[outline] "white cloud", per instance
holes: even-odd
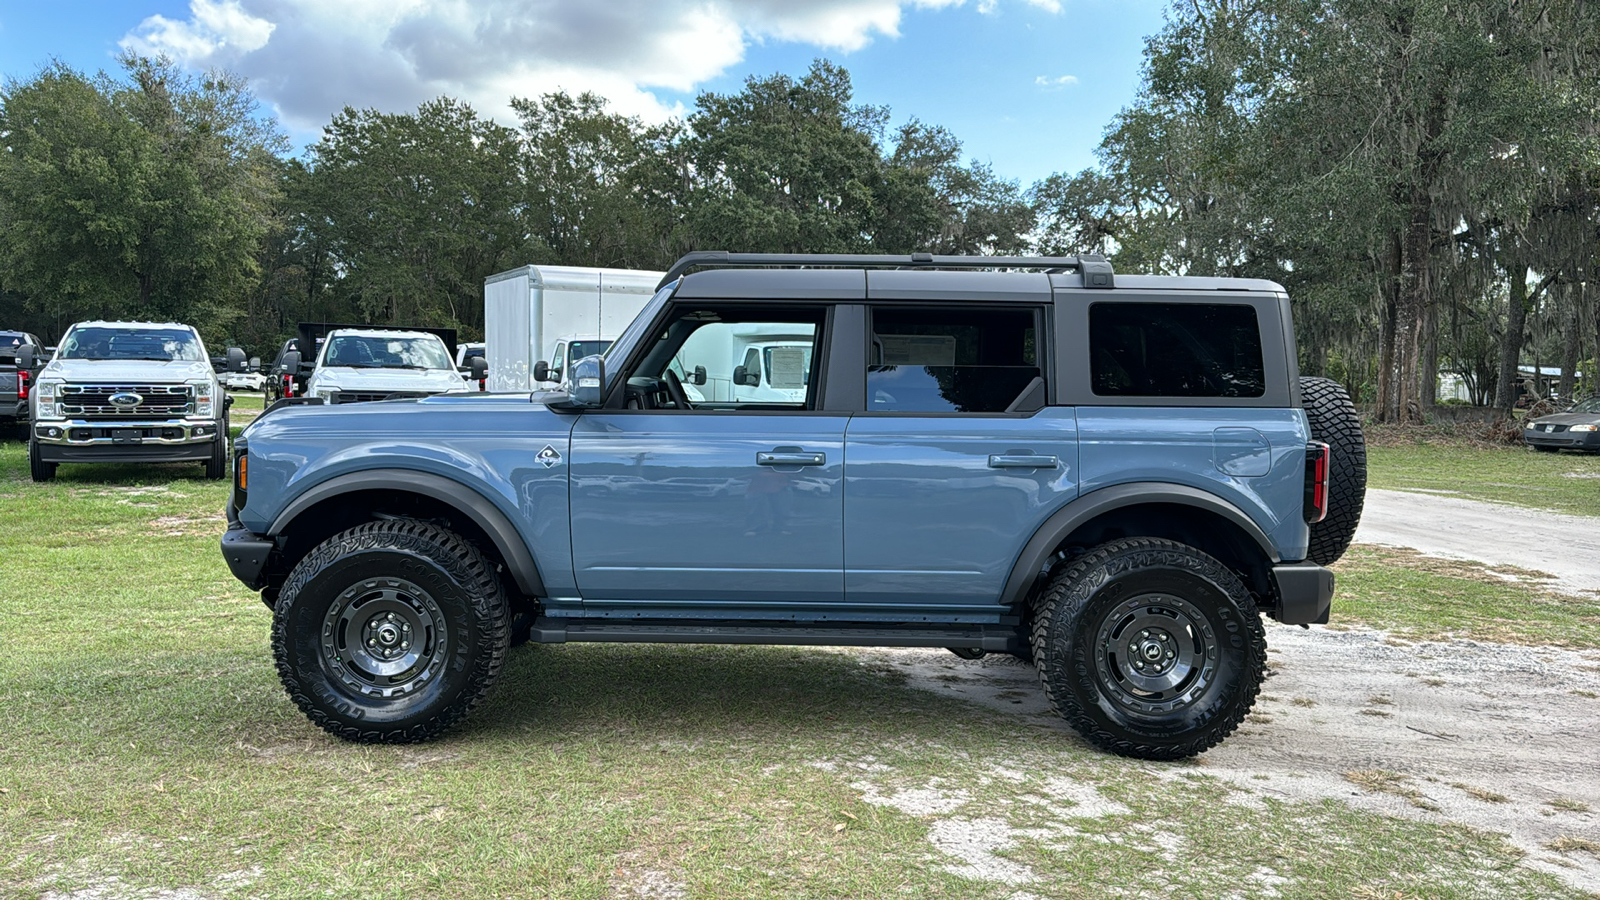
[[[489,114],[507,118],[509,99],[557,90],[593,91],[609,99],[617,111],[656,121],[682,111],[658,98],[656,91],[689,92],[739,63],[752,41],[792,42],[840,52],[857,51],[879,38],[897,38],[904,10],[960,7],[964,0],[483,0],[190,0],[190,16],[180,21],[152,15],[122,39],[122,47],[147,55],[164,54],[192,68],[223,67],[245,76],[290,127],[312,130],[346,105],[400,111],[442,94],[460,97]],[[1059,12],[1059,0],[1022,0],[1032,6]],[[977,0],[980,13],[992,11],[997,0]]]
[[[1076,76],[1068,74],[1054,77],[1040,75],[1035,78],[1035,85],[1049,90],[1054,90],[1078,84],[1079,80]]]

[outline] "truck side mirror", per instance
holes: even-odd
[[[488,367],[486,361],[481,357],[473,357],[470,362],[470,376],[471,380],[482,382],[487,376]]]
[[[550,370],[547,362],[542,360],[535,363],[533,369],[533,377],[535,381],[540,382],[550,381]]]
[[[284,353],[279,365],[280,371],[292,375],[297,375],[301,364],[301,353],[297,350],[291,350]]]
[[[605,366],[603,358],[594,354],[571,363],[571,386],[568,393],[575,404],[584,408],[596,408],[602,405],[605,381]]]
[[[733,377],[733,382],[737,385],[754,387],[760,385],[760,377],[759,372],[749,372],[743,365],[735,367]]]
[[[236,347],[229,347],[226,352],[226,371],[237,373],[246,371],[247,360],[243,350]]]
[[[248,363],[248,370],[260,372],[262,364],[260,357],[251,357]]]
[[[691,385],[702,386],[707,383],[707,373],[704,365],[696,365],[693,370],[688,381]]]
[[[18,347],[16,352],[17,368],[21,370],[31,370],[35,368],[36,360],[36,352],[37,348],[31,344],[23,344]]]

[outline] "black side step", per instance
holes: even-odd
[[[529,640],[535,643],[592,642],[629,642],[674,643],[969,648],[998,652],[1021,650],[1021,636],[1015,626],[965,625],[852,626],[847,623],[788,625],[765,622],[721,622],[713,624],[641,620],[618,621],[571,619],[543,616],[533,623]]]

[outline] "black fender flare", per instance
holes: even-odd
[[[302,513],[321,502],[341,495],[360,491],[389,490],[420,494],[443,501],[467,517],[487,535],[522,593],[530,597],[545,597],[546,592],[534,559],[520,533],[500,509],[480,492],[456,480],[428,473],[403,469],[373,469],[338,476],[316,485],[296,497],[274,520],[267,535],[276,538]]]
[[[1276,546],[1254,521],[1233,503],[1206,491],[1184,485],[1155,482],[1130,482],[1098,489],[1070,501],[1042,524],[1024,547],[1013,567],[1000,601],[1008,607],[1025,602],[1060,544],[1076,529],[1100,515],[1122,508],[1156,504],[1188,506],[1216,514],[1236,526],[1255,541],[1272,565],[1281,561]]]

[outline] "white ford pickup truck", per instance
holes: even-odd
[[[35,482],[52,480],[60,463],[203,461],[207,478],[222,479],[228,471],[228,401],[197,331],[189,324],[93,321],[74,324],[62,338],[52,359],[37,372],[31,394],[29,444],[31,477]],[[241,349],[228,348],[228,368],[242,371],[247,364]]]

